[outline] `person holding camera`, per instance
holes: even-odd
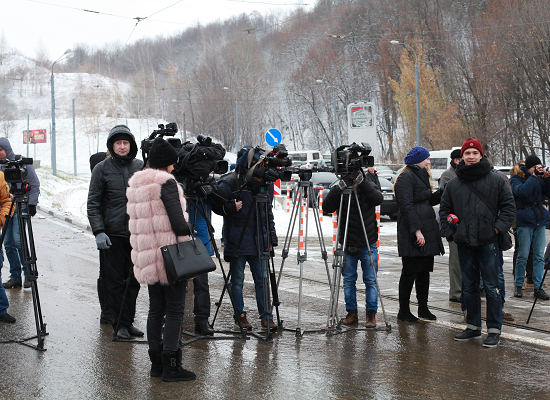
[[[255,209],[255,197],[263,187],[252,182],[254,179],[246,181],[247,172],[259,161],[259,154],[250,146],[245,146],[237,153],[237,168],[218,181],[218,185],[227,191],[229,200],[242,201],[242,208],[232,213],[228,209],[224,214],[224,260],[230,263],[230,290],[238,315],[234,315],[235,320],[240,319],[242,327],[246,330],[253,329],[247,318],[247,314],[244,310],[243,290],[245,262],[249,264],[255,285],[256,301],[262,329],[277,330],[278,326],[274,323],[272,315],[267,315],[264,309],[264,290],[270,290],[270,288],[264,288],[262,280],[262,268],[260,260],[260,253],[278,245],[271,205],[271,200],[267,202],[267,216],[262,206],[258,216]],[[272,182],[280,177],[277,170],[268,169],[263,171],[262,182]],[[263,231],[258,231],[259,226]],[[269,222],[269,226],[265,225]]]
[[[512,168],[510,182],[516,205],[516,226],[518,246],[518,252],[515,271],[515,286],[514,297],[523,297],[522,289],[525,276],[526,265],[531,246],[533,250],[533,270],[532,277],[534,285],[534,297],[543,300],[549,300],[550,298],[541,285],[544,269],[544,253],[546,245],[545,231],[549,221],[549,212],[543,205],[543,196],[550,196],[550,172],[544,169],[540,160],[536,155],[530,155],[525,160],[525,164],[519,163],[517,168]]]
[[[397,319],[406,322],[418,322],[418,318],[411,313],[409,303],[413,284],[416,288],[416,295],[418,303],[418,316],[423,319],[436,320],[436,316],[428,310],[428,300],[430,277],[434,264],[434,256],[444,254],[444,248],[439,232],[439,227],[433,207],[440,203],[442,189],[432,193],[433,188],[430,174],[428,170],[430,153],[425,147],[417,146],[411,149],[404,160],[405,166],[395,181],[394,190],[398,208],[397,230],[398,252],[403,266],[399,283],[399,310]]]
[[[14,213],[12,218],[7,227],[4,242],[4,246],[10,266],[10,279],[3,283],[4,288],[9,289],[22,287],[27,288],[31,288],[31,282],[27,278],[28,272],[26,266],[22,266],[22,262],[23,258],[17,213]],[[21,211],[32,216],[36,215],[36,209],[40,192],[40,182],[33,165],[26,165],[27,175],[27,179],[29,182],[30,189],[28,193],[28,204],[22,204]],[[8,138],[2,137],[0,140],[0,159],[12,161],[22,158],[14,153]],[[5,170],[6,164],[0,164],[0,172]],[[22,279],[22,272],[25,277],[24,283]]]
[[[347,239],[345,250],[344,265],[342,269],[343,285],[347,314],[342,323],[346,325],[353,325],[358,323],[358,308],[356,295],[357,267],[359,260],[361,264],[363,281],[365,285],[366,319],[365,328],[376,328],[376,319],[378,295],[378,290],[374,271],[378,272],[378,255],[377,250],[378,230],[376,216],[376,207],[382,203],[383,196],[378,186],[371,180],[366,178],[364,172],[360,168],[343,176],[339,183],[331,188],[323,204],[323,211],[329,213],[339,210],[342,197],[342,191],[347,188],[354,188],[357,193],[357,199],[353,193],[349,196],[343,196],[342,214],[338,216],[339,240],[342,245],[346,236]],[[370,265],[369,247],[374,265]],[[347,214],[349,200],[349,214]],[[344,221],[348,221],[348,227]]]
[[[214,255],[211,248],[209,227],[211,219],[212,210],[222,216],[224,211],[231,214],[239,210],[243,202],[228,201],[226,191],[219,186],[213,177],[209,175],[216,160],[222,160],[225,154],[225,149],[219,144],[212,144],[210,139],[199,135],[197,147],[190,143],[183,144],[180,161],[176,166],[178,179],[183,185],[185,194],[187,198],[187,210],[190,222],[194,227],[197,236],[203,243],[211,256]],[[195,318],[195,332],[201,335],[212,336],[214,332],[208,321],[211,307],[209,287],[208,274],[204,274],[193,278],[193,284],[194,306],[193,311]],[[183,165],[184,155],[192,151],[186,164],[187,168]],[[198,151],[194,152],[194,148],[208,151]],[[204,154],[208,154],[208,158],[204,158]]]
[[[135,139],[129,128],[124,125],[117,125],[111,129],[107,139],[107,146],[110,156],[96,165],[93,169],[89,187],[87,206],[88,218],[99,250],[103,250],[108,293],[109,308],[113,314],[113,328],[115,336],[121,339],[128,339],[132,336],[144,336],[143,332],[133,326],[137,298],[140,287],[132,273],[132,268],[130,236],[128,224],[126,188],[132,175],[143,168],[143,161],[135,159],[138,149]]]
[[[171,173],[178,158],[176,150],[165,140],[159,137],[154,140],[149,153],[148,168],[135,173],[130,179],[126,195],[128,199],[127,209],[129,217],[130,241],[132,248],[132,260],[134,264],[134,274],[138,282],[147,284],[149,295],[149,310],[147,324],[148,351],[151,362],[150,376],[155,377],[162,377],[163,381],[171,382],[192,380],[196,378],[195,374],[182,368],[182,352],[179,346],[184,310],[187,280],[182,280],[172,283],[168,283],[161,247],[190,240],[192,226],[187,223],[188,217],[185,211],[186,203],[181,186],[176,181]]]

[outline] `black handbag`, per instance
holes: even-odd
[[[197,241],[192,233],[192,240],[165,246],[160,248],[164,261],[167,278],[169,283],[172,284],[179,280],[189,279],[215,270],[216,266],[205,246],[200,239]]]
[[[497,240],[500,251],[506,251],[513,247],[513,242],[511,236],[512,234],[509,230],[505,232],[498,231],[500,232],[497,235]],[[496,218],[498,218],[498,214],[491,208],[487,201],[475,187],[469,182],[464,182],[476,196],[486,205]]]

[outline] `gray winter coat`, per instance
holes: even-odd
[[[28,194],[28,201],[30,205],[37,205],[40,192],[40,182],[33,165],[26,165],[27,173],[27,177],[30,186],[30,190]],[[8,160],[15,160],[16,156],[13,150],[9,141],[7,137],[0,137],[0,148],[4,149]],[[7,164],[0,164],[0,171],[4,171]],[[17,159],[21,158],[21,156],[17,154]]]

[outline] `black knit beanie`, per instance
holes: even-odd
[[[177,153],[173,146],[172,146],[165,140],[161,138],[156,138],[153,143],[150,150],[149,155],[149,166],[152,168],[162,168],[176,163],[178,159]]]
[[[532,167],[543,163],[541,161],[536,155],[529,155],[525,160],[525,167],[528,169],[532,168]]]

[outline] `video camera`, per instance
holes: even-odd
[[[369,155],[372,150],[371,146],[367,143],[363,142],[360,146],[354,142],[350,145],[344,145],[337,148],[332,154],[331,160],[334,167],[334,171],[336,175],[346,175],[352,172],[357,171],[363,168],[374,167],[374,157]]]
[[[141,143],[141,149],[145,159],[147,154],[149,154],[152,145],[154,140],[157,136],[163,138],[166,136],[174,136],[178,132],[178,128],[176,122],[171,122],[166,125],[162,124],[158,125],[159,130],[154,130],[151,134],[147,139],[143,139]],[[167,138],[166,141],[176,149],[181,148],[181,140],[177,138]]]
[[[289,167],[293,161],[288,156],[287,148],[282,143],[275,146],[271,151],[266,154],[266,151],[258,146],[249,150],[248,158],[255,164],[253,165],[249,165],[250,169],[246,176],[247,183],[251,183],[258,186],[263,186],[272,183],[277,180],[289,181],[292,175],[292,171],[284,169],[278,169]],[[250,152],[254,152],[251,157]]]
[[[26,194],[30,189],[27,178],[27,169],[26,165],[33,165],[33,158],[20,158],[16,160],[0,159],[0,164],[5,164],[4,175],[6,182],[10,183],[11,191],[13,194],[17,194],[22,195]]]
[[[224,158],[226,152],[221,144],[213,144],[211,138],[201,135],[197,135],[197,143],[187,142],[183,144],[178,152],[179,160],[176,165],[176,169],[181,176],[195,180],[206,179],[212,172],[216,174],[225,174],[228,170],[228,163]]]

